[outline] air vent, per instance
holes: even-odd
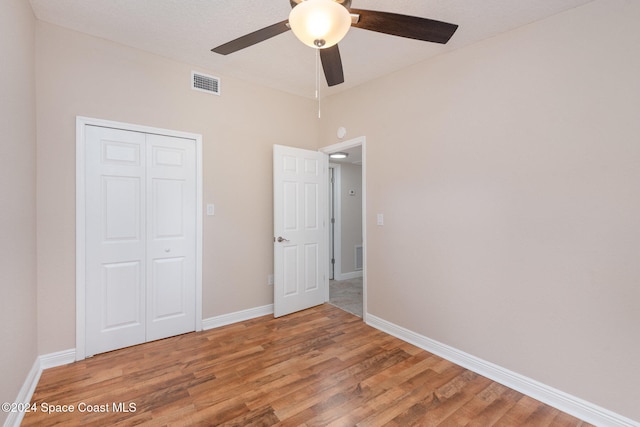
[[[362,270],[363,268],[363,249],[362,245],[356,245],[355,248],[355,270]]]
[[[220,95],[220,79],[216,77],[200,73],[192,72],[192,89],[201,91],[206,92],[212,94]]]

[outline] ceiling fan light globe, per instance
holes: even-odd
[[[351,25],[351,18],[348,9],[332,0],[307,0],[301,2],[293,8],[289,16],[289,23],[292,30],[298,39],[308,46],[318,48],[327,48],[335,45],[345,36]]]

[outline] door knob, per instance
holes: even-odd
[[[289,242],[289,240],[284,238],[280,236],[280,237],[277,238],[277,242],[281,242],[279,243],[285,242]]]

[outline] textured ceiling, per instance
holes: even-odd
[[[290,31],[258,44],[227,56],[212,53],[210,49],[245,34],[286,19],[290,10],[289,0],[30,0],[36,17],[41,20],[201,67],[205,72],[222,77],[230,76],[309,98],[314,97],[315,87],[316,60],[314,49],[304,46]],[[588,0],[353,0],[352,7],[391,12],[434,19],[456,24],[460,27],[446,46],[406,39],[353,28],[339,45],[345,74],[345,83],[331,88],[321,87],[322,96],[333,94],[422,61],[448,50],[456,49],[592,1]]]

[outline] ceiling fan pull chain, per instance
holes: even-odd
[[[316,83],[316,98],[318,101],[318,119],[322,118],[321,117],[321,111],[320,88],[320,49],[316,47]]]

